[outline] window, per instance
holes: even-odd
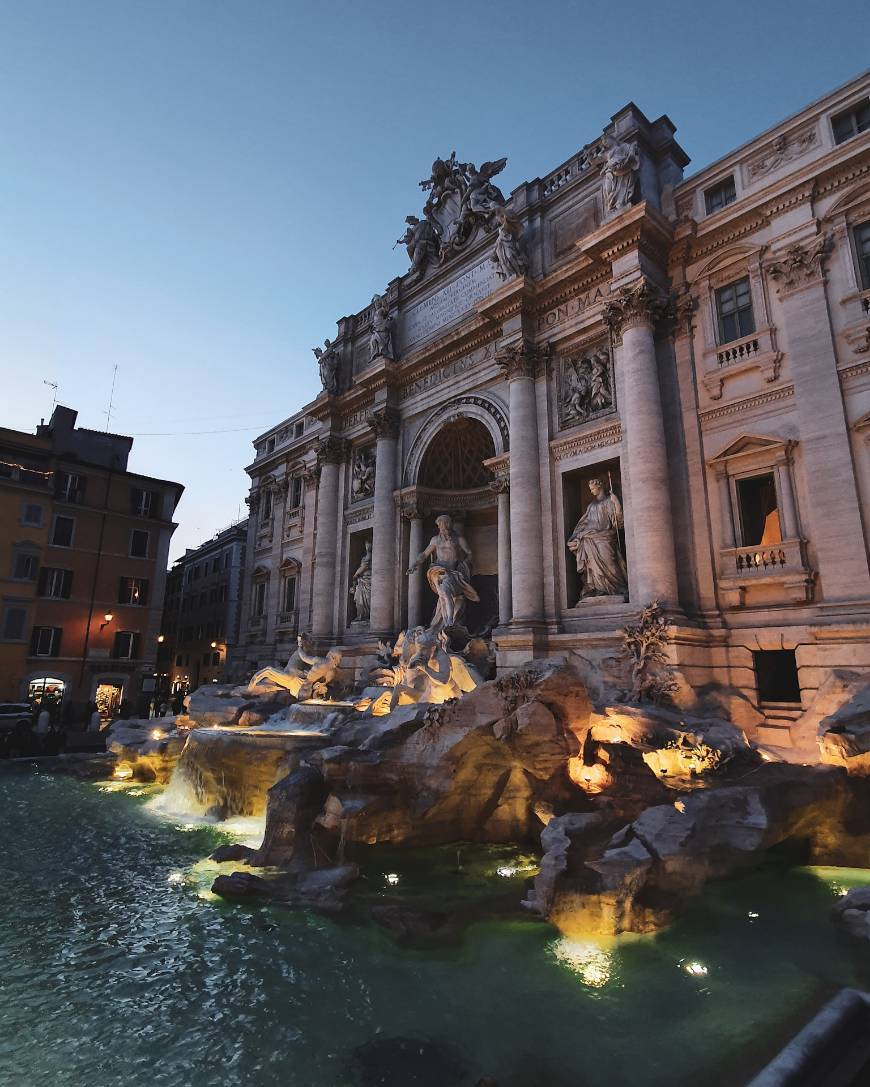
[[[152,516],[152,510],[156,505],[154,493],[138,488],[131,488],[131,509],[133,514],[137,516],[146,517]]]
[[[38,626],[33,628],[31,639],[31,655],[41,657],[58,657],[61,639],[61,628]]]
[[[795,650],[762,650],[753,652],[753,658],[756,675],[759,701],[801,704],[801,695]]]
[[[27,614],[25,606],[8,605],[4,611],[2,636],[4,640],[18,641],[23,640]]]
[[[220,666],[220,653],[221,652],[217,651],[212,654],[212,666]]]
[[[175,664],[178,668],[183,666],[183,654],[177,654],[175,658]]]
[[[267,454],[273,452],[276,445],[276,441],[274,437],[267,439],[266,450]]]
[[[38,570],[38,553],[30,550],[18,550],[13,552],[13,560],[12,577],[16,580],[22,580],[31,581],[36,579]]]
[[[253,593],[253,604],[252,613],[254,617],[260,617],[264,615],[265,611],[265,598],[266,584],[263,580],[254,584]]]
[[[193,568],[193,580],[199,579],[201,575],[201,568],[198,562]]]
[[[282,595],[282,605],[281,610],[285,613],[294,612],[296,604],[296,590],[297,580],[295,576],[285,577],[283,582]]]
[[[859,267],[859,276],[863,290],[870,290],[870,221],[857,226],[854,230],[854,238]]]
[[[149,545],[150,534],[147,530],[132,530],[130,544],[130,557],[147,558]]]
[[[218,572],[220,568],[220,561],[219,557],[213,558],[212,567],[212,572],[213,574]]]
[[[143,606],[147,603],[148,595],[148,579],[133,577],[120,577],[118,603],[123,604]]]
[[[748,277],[716,290],[715,295],[720,337],[720,343],[726,343],[754,333],[755,329],[749,280]]]
[[[224,553],[223,562],[223,568],[227,570],[230,566],[232,561],[232,552],[233,551],[229,550]]]
[[[832,117],[832,125],[835,142],[839,144],[865,131],[870,129],[870,99],[865,99],[850,108]]]
[[[271,490],[264,490],[262,493],[262,499],[260,511],[260,518],[261,522],[267,522],[272,516],[273,497]]]
[[[766,474],[736,480],[736,485],[743,546],[764,545],[781,542],[782,538],[775,482],[772,472]]]
[[[72,574],[71,570],[49,568],[45,567],[39,573],[38,595],[42,597],[61,599],[69,599],[71,594]]]
[[[81,503],[85,492],[86,479],[77,474],[60,471],[55,475],[55,497],[59,500],[74,503]]]
[[[226,585],[220,585],[218,592],[218,602],[225,602],[227,595],[227,589]]]
[[[73,542],[75,522],[74,518],[58,515],[56,515],[54,522],[51,540],[52,546],[67,547],[71,547]]]
[[[202,664],[208,666],[211,660],[211,654],[207,652],[202,654]]]
[[[22,524],[37,527],[42,526],[42,518],[43,510],[41,505],[34,503],[24,503],[22,511]]]
[[[299,420],[294,425],[294,439],[302,436],[304,428],[304,420]]]
[[[736,193],[734,177],[730,176],[704,192],[704,196],[707,216],[713,214],[736,200]]]
[[[138,655],[138,643],[139,637],[138,633],[129,631],[119,631],[115,635],[112,655],[114,659],[136,659]]]
[[[291,508],[299,507],[302,503],[302,476],[296,476],[291,479],[290,484],[290,500],[289,504]]]

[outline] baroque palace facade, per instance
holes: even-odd
[[[429,624],[437,601],[424,562],[414,562],[437,533],[436,516],[451,515],[446,534],[470,552],[464,628],[490,634],[500,669],[537,657],[576,653],[596,663],[618,652],[621,630],[648,602],[659,600],[671,621],[671,658],[697,693],[719,692],[740,725],[787,726],[832,667],[870,667],[870,575],[866,519],[870,504],[870,74],[865,74],[684,181],[687,157],[667,116],[651,122],[631,103],[615,115],[601,136],[548,175],[520,185],[506,198],[494,183],[505,159],[482,164],[437,159],[404,238],[412,267],[364,309],[339,321],[337,338],[316,351],[325,390],[312,402],[255,441],[238,672],[286,659],[302,631],[322,648],[339,643],[361,670],[403,628]]]

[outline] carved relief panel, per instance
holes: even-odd
[[[613,412],[615,407],[613,368],[610,350],[602,344],[561,357],[559,361],[558,396],[559,424],[561,429],[572,427]]]

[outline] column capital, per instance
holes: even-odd
[[[615,339],[619,339],[628,328],[645,326],[651,329],[668,310],[670,300],[667,295],[643,276],[635,282],[614,292],[605,304],[602,313],[603,320],[609,327]]]
[[[536,346],[525,338],[514,343],[505,345],[496,351],[495,360],[507,378],[508,382],[521,378],[527,378],[534,380],[545,366],[550,354],[550,344]]]
[[[488,485],[489,489],[496,494],[509,493],[510,489],[510,480],[508,474],[498,474]]]
[[[320,475],[320,465],[317,461],[306,467],[300,475],[306,488],[311,488],[317,485]]]
[[[325,464],[340,464],[346,459],[348,444],[346,440],[333,435],[328,435],[320,439],[317,454],[317,465],[319,470]]]
[[[367,413],[366,422],[378,440],[382,438],[397,438],[400,430],[400,414],[395,408],[383,407]]]
[[[779,296],[790,293],[812,284],[824,282],[825,274],[823,265],[833,248],[833,237],[829,234],[823,234],[810,241],[803,243],[795,243],[786,248],[780,257],[770,261],[764,266],[769,276],[776,282]]]
[[[261,498],[259,488],[251,491],[245,498],[245,502],[248,507],[250,512],[254,514],[258,511]]]

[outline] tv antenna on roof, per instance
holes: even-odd
[[[108,433],[113,407],[113,403],[115,386],[118,368],[118,364],[113,365],[113,373],[108,408],[106,412],[107,419],[106,424],[106,430]]]
[[[57,397],[58,383],[49,381],[47,379],[43,379],[43,383],[53,389],[52,414],[57,403]]]

